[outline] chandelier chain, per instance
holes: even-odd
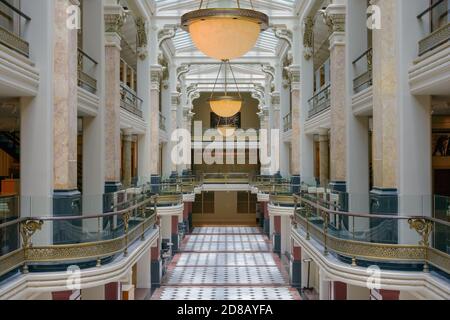
[[[235,77],[234,72],[228,60],[229,67],[230,65],[230,70],[234,80],[238,94],[240,98],[242,98],[240,92],[237,82],[237,81]]]
[[[224,62],[223,61],[220,65],[217,77],[214,84],[212,92],[210,97],[212,100],[214,93],[218,80],[219,79],[222,68],[222,66]]]

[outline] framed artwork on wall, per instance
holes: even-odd
[[[450,131],[446,132],[442,131],[433,131],[432,138],[432,152],[433,152],[432,156],[435,157],[450,157]]]
[[[238,129],[241,128],[241,112],[240,112],[233,116],[228,118],[223,118],[219,116],[213,112],[210,113],[210,117],[211,128],[216,128],[220,125],[230,125],[234,126]]]

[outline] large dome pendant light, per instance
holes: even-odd
[[[192,40],[197,48],[206,55],[217,60],[229,60],[238,58],[244,55],[254,47],[258,39],[260,32],[266,30],[269,25],[269,19],[267,15],[261,12],[254,10],[252,1],[250,1],[252,9],[241,9],[239,0],[237,0],[237,8],[210,8],[202,9],[203,0],[201,0],[199,9],[185,14],[181,17],[181,25],[184,30],[190,33]]]
[[[209,101],[212,111],[219,116],[223,118],[229,118],[237,114],[241,110],[243,101],[238,87],[237,82],[230,64],[228,60],[224,60],[221,64],[219,70]],[[219,77],[221,72],[222,66],[224,67],[225,77],[225,95],[218,97],[214,97],[214,93],[217,83]],[[231,71],[236,87],[238,93],[238,97],[234,96],[229,96],[227,89],[227,64]]]

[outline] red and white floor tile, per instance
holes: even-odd
[[[260,228],[248,227],[201,227],[194,229],[193,234],[186,237],[181,247],[182,252],[175,256],[162,283],[162,287],[156,290],[151,299],[162,300],[300,300],[299,292],[289,286],[288,275],[279,258],[271,252],[270,240],[261,233]]]

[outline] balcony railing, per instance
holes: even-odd
[[[423,39],[419,41],[419,57],[430,51],[450,41],[450,22],[448,13],[449,11],[448,4],[448,0],[441,0],[432,5],[425,10],[416,17],[421,20],[424,16],[429,15],[430,17],[432,27],[429,35],[428,35]]]
[[[99,267],[105,259],[121,253],[126,255],[131,244],[138,240],[144,240],[147,234],[153,229],[156,222],[156,213],[157,195],[143,194],[133,200],[131,204],[124,209],[113,212],[94,215],[62,217],[23,218],[0,224],[0,235],[13,234],[20,238],[21,245],[0,255],[0,277],[14,270],[21,269],[24,273],[28,273],[28,265],[32,264],[41,266],[86,263],[96,263]],[[63,235],[64,239],[56,243],[54,239],[40,243],[33,243],[33,237],[43,232],[48,232],[49,228],[54,230],[54,234]]]
[[[165,131],[166,131],[166,119],[162,114],[160,111],[159,118],[159,126],[160,130]]]
[[[356,93],[368,87],[372,86],[372,48],[370,48],[367,50],[356,59],[352,62],[356,76],[353,81],[353,86],[355,93]]]
[[[292,130],[292,114],[290,113],[284,117],[283,120],[283,128],[284,132],[288,132],[288,131]]]
[[[121,96],[121,107],[126,110],[142,118],[143,117],[142,106],[143,100],[138,97],[137,96],[135,92],[122,83],[121,84],[120,86],[121,90],[120,92]]]
[[[22,21],[19,21],[18,30],[15,27],[7,28],[3,26],[0,26],[0,43],[9,48],[29,58],[29,43],[22,39],[21,31],[20,30],[22,27]],[[14,15],[17,14],[20,20],[24,19],[26,24],[27,23],[31,22],[31,18],[19,9],[15,7],[5,0],[0,0],[0,8],[2,16],[7,17],[10,21],[10,25],[14,26],[18,25],[14,21]]]
[[[358,261],[375,263],[390,262],[400,262],[404,265],[409,264],[414,271],[418,264],[423,264],[424,271],[429,272],[430,265],[450,274],[450,262],[449,247],[442,247],[434,240],[437,233],[447,239],[450,231],[450,222],[423,216],[417,217],[393,215],[378,215],[335,211],[300,195],[294,195],[295,208],[294,209],[297,234],[304,234],[307,241],[313,238],[321,244],[325,255],[332,252],[340,256],[349,258],[354,266],[358,265]],[[411,234],[416,236],[409,236],[405,239],[398,240],[401,234],[411,229]]]
[[[92,93],[95,93],[97,90],[97,81],[95,77],[96,68],[99,63],[78,47],[78,86],[83,88],[87,90]]]
[[[331,104],[330,103],[330,85],[328,85],[309,100],[309,113],[308,111],[309,118],[311,118],[317,115],[330,108]]]
[[[248,173],[204,173],[201,178],[202,183],[205,184],[226,184],[224,185],[231,184],[249,184],[250,180],[249,175]]]

